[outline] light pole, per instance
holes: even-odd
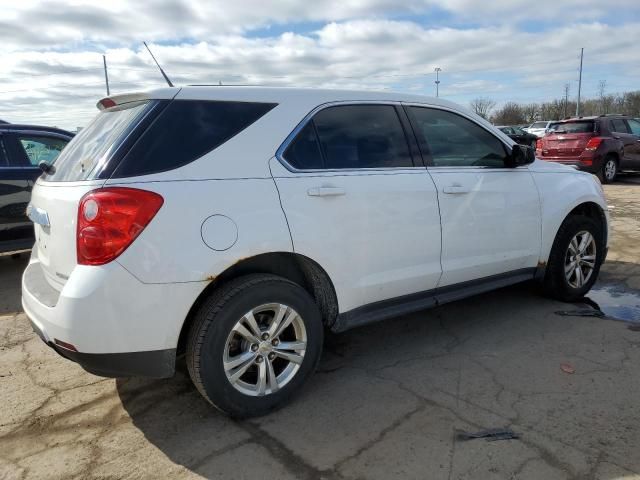
[[[439,77],[439,72],[443,70],[439,67],[436,67],[434,70],[436,74],[436,78],[435,82],[436,88],[436,97],[439,97],[439,82],[440,84]]]

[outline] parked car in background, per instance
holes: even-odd
[[[535,149],[536,147],[536,142],[538,138],[536,135],[529,133],[525,131],[521,128],[517,126],[498,126],[498,128],[513,140],[520,144],[529,146]]]
[[[30,205],[37,239],[22,281],[22,305],[36,332],[54,350],[100,376],[173,376],[177,355],[184,353],[192,381],[207,400],[229,414],[242,417],[267,413],[287,401],[314,371],[321,355],[325,329],[340,331],[528,280],[540,279],[549,294],[566,301],[581,298],[594,283],[608,246],[608,212],[601,186],[593,176],[567,167],[536,160],[531,149],[522,147],[481,118],[443,99],[390,93],[246,87],[194,86],[120,95],[101,100],[98,116],[74,138],[55,163],[55,171],[46,172],[36,181]]]
[[[526,131],[527,132],[534,135],[538,138],[542,137],[547,133],[550,126],[557,122],[549,121],[536,121],[527,128]]]
[[[66,130],[41,126],[5,123],[0,123],[0,253],[10,251],[31,248],[34,242],[33,224],[27,219],[26,211],[33,183],[42,172],[38,165],[41,161],[51,165],[74,135]]]
[[[596,174],[606,183],[614,181],[619,171],[640,171],[640,121],[623,115],[605,115],[596,117],[581,117],[560,121],[550,133],[538,141],[536,151],[537,156],[543,160],[572,165],[582,170],[588,171]]]

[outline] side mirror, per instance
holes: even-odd
[[[513,145],[511,153],[508,156],[506,160],[506,166],[514,168],[519,166],[533,163],[535,160],[535,150],[531,147],[518,144]]]

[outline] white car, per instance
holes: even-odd
[[[205,398],[225,412],[238,417],[263,414],[284,403],[314,371],[321,355],[324,329],[340,331],[536,278],[558,299],[569,300],[583,296],[594,283],[608,246],[608,213],[601,186],[595,176],[534,158],[531,148],[519,146],[485,120],[454,104],[438,99],[390,93],[245,87],[196,86],[114,96],[100,101],[98,116],[70,142],[49,172],[36,181],[29,209],[37,240],[22,282],[23,307],[40,337],[57,352],[100,376],[173,376],[176,356],[184,351],[191,379]]]
[[[539,138],[543,137],[556,122],[554,121],[536,121],[527,128],[523,129],[531,134],[535,135]]]

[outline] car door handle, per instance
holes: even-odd
[[[346,194],[345,188],[335,187],[316,187],[310,188],[307,192],[309,196],[323,197],[332,196],[339,196]]]
[[[443,188],[443,192],[447,194],[465,194],[470,192],[470,188],[468,187],[457,184],[451,184],[453,185],[445,186]]]
[[[615,139],[619,139],[622,137],[615,135],[613,135],[613,138]]]

